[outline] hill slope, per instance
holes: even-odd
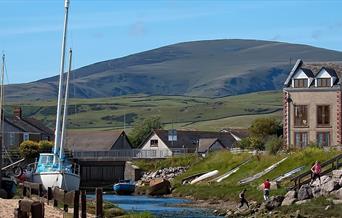
[[[107,97],[131,94],[164,95],[184,95],[214,97],[218,97],[267,90],[274,90],[280,88],[290,69],[290,58],[294,61],[299,58],[307,62],[326,61],[342,61],[342,52],[335,51],[303,45],[267,41],[247,40],[217,40],[188,42],[171,45],[152,50],[139,53],[120,58],[92,64],[73,71],[75,79],[70,87],[75,90],[75,98],[90,98]],[[9,100],[30,99],[48,99],[55,98],[57,94],[57,76],[29,83],[7,86],[6,95]]]

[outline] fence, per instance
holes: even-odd
[[[50,187],[48,188],[47,195],[43,195],[42,184],[36,183],[24,182],[22,185],[22,197],[27,197],[30,199],[24,199],[19,201],[19,208],[16,209],[16,217],[20,218],[24,218],[29,217],[30,212],[33,218],[44,218],[44,201],[46,201],[48,205],[51,200],[53,200],[53,206],[58,207],[61,203],[63,206],[63,210],[67,213],[69,207],[73,206],[73,218],[79,218],[80,206],[80,199],[81,201],[81,218],[87,218],[86,199],[86,191],[82,190],[81,192],[77,190],[75,191],[68,192],[64,190],[54,187],[54,190]],[[104,217],[103,206],[103,188],[96,188],[96,200],[95,215],[100,218]],[[39,196],[39,201],[35,201],[31,200],[33,194]]]
[[[134,159],[138,159],[165,158],[173,156],[182,155],[190,152],[191,151],[185,148],[181,148],[179,149],[152,149],[146,150],[138,149],[120,150],[98,151],[74,151],[72,152],[73,158],[78,159],[90,159],[92,160],[97,159],[95,160],[101,159],[106,160],[125,161]]]

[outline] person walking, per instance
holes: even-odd
[[[245,192],[248,190],[244,189],[240,192],[239,196],[240,200],[240,203],[239,208],[241,208],[245,203],[249,209],[249,205],[248,202],[245,197]]]
[[[316,161],[314,165],[311,167],[312,177],[310,184],[311,186],[314,183],[317,178],[319,179],[319,183],[321,186],[320,172],[321,174],[321,166],[319,162],[320,161]]]
[[[271,185],[268,178],[267,180],[266,178],[266,182],[265,180],[263,184],[264,192],[264,199],[265,201],[269,200],[270,191],[270,187]]]

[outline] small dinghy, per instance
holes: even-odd
[[[217,175],[219,172],[218,170],[214,170],[214,171],[209,172],[191,181],[190,184],[195,184],[199,182],[204,180],[209,179]]]
[[[135,192],[135,185],[132,181],[128,180],[120,180],[119,183],[114,184],[113,186],[113,190],[114,190],[116,194],[121,195],[130,195]]]

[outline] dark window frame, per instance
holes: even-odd
[[[294,88],[308,88],[309,80],[310,79],[305,79],[305,78],[303,79],[294,79]]]
[[[308,105],[294,105],[294,117],[294,127],[309,127],[308,116]],[[304,119],[307,122],[305,123],[304,124]]]
[[[319,131],[321,132],[317,132],[316,135],[316,142],[318,146],[323,147],[330,146],[331,137],[330,136],[330,132],[328,131]],[[320,144],[319,141],[319,135],[322,134],[323,134],[323,142],[325,142],[324,144]]]
[[[309,142],[309,136],[308,132],[294,132],[294,145],[297,147],[303,148],[307,146],[308,146]],[[297,135],[301,136],[300,137],[300,142],[301,143],[297,144]],[[303,140],[305,137],[302,136],[306,135],[306,141]]]
[[[331,125],[331,112],[330,105],[316,105],[316,121],[317,127],[330,127]],[[328,109],[328,113],[327,111]]]
[[[316,79],[317,81],[317,87],[331,87],[331,78],[318,78]]]
[[[158,147],[158,139],[151,139],[150,142],[150,147]]]

